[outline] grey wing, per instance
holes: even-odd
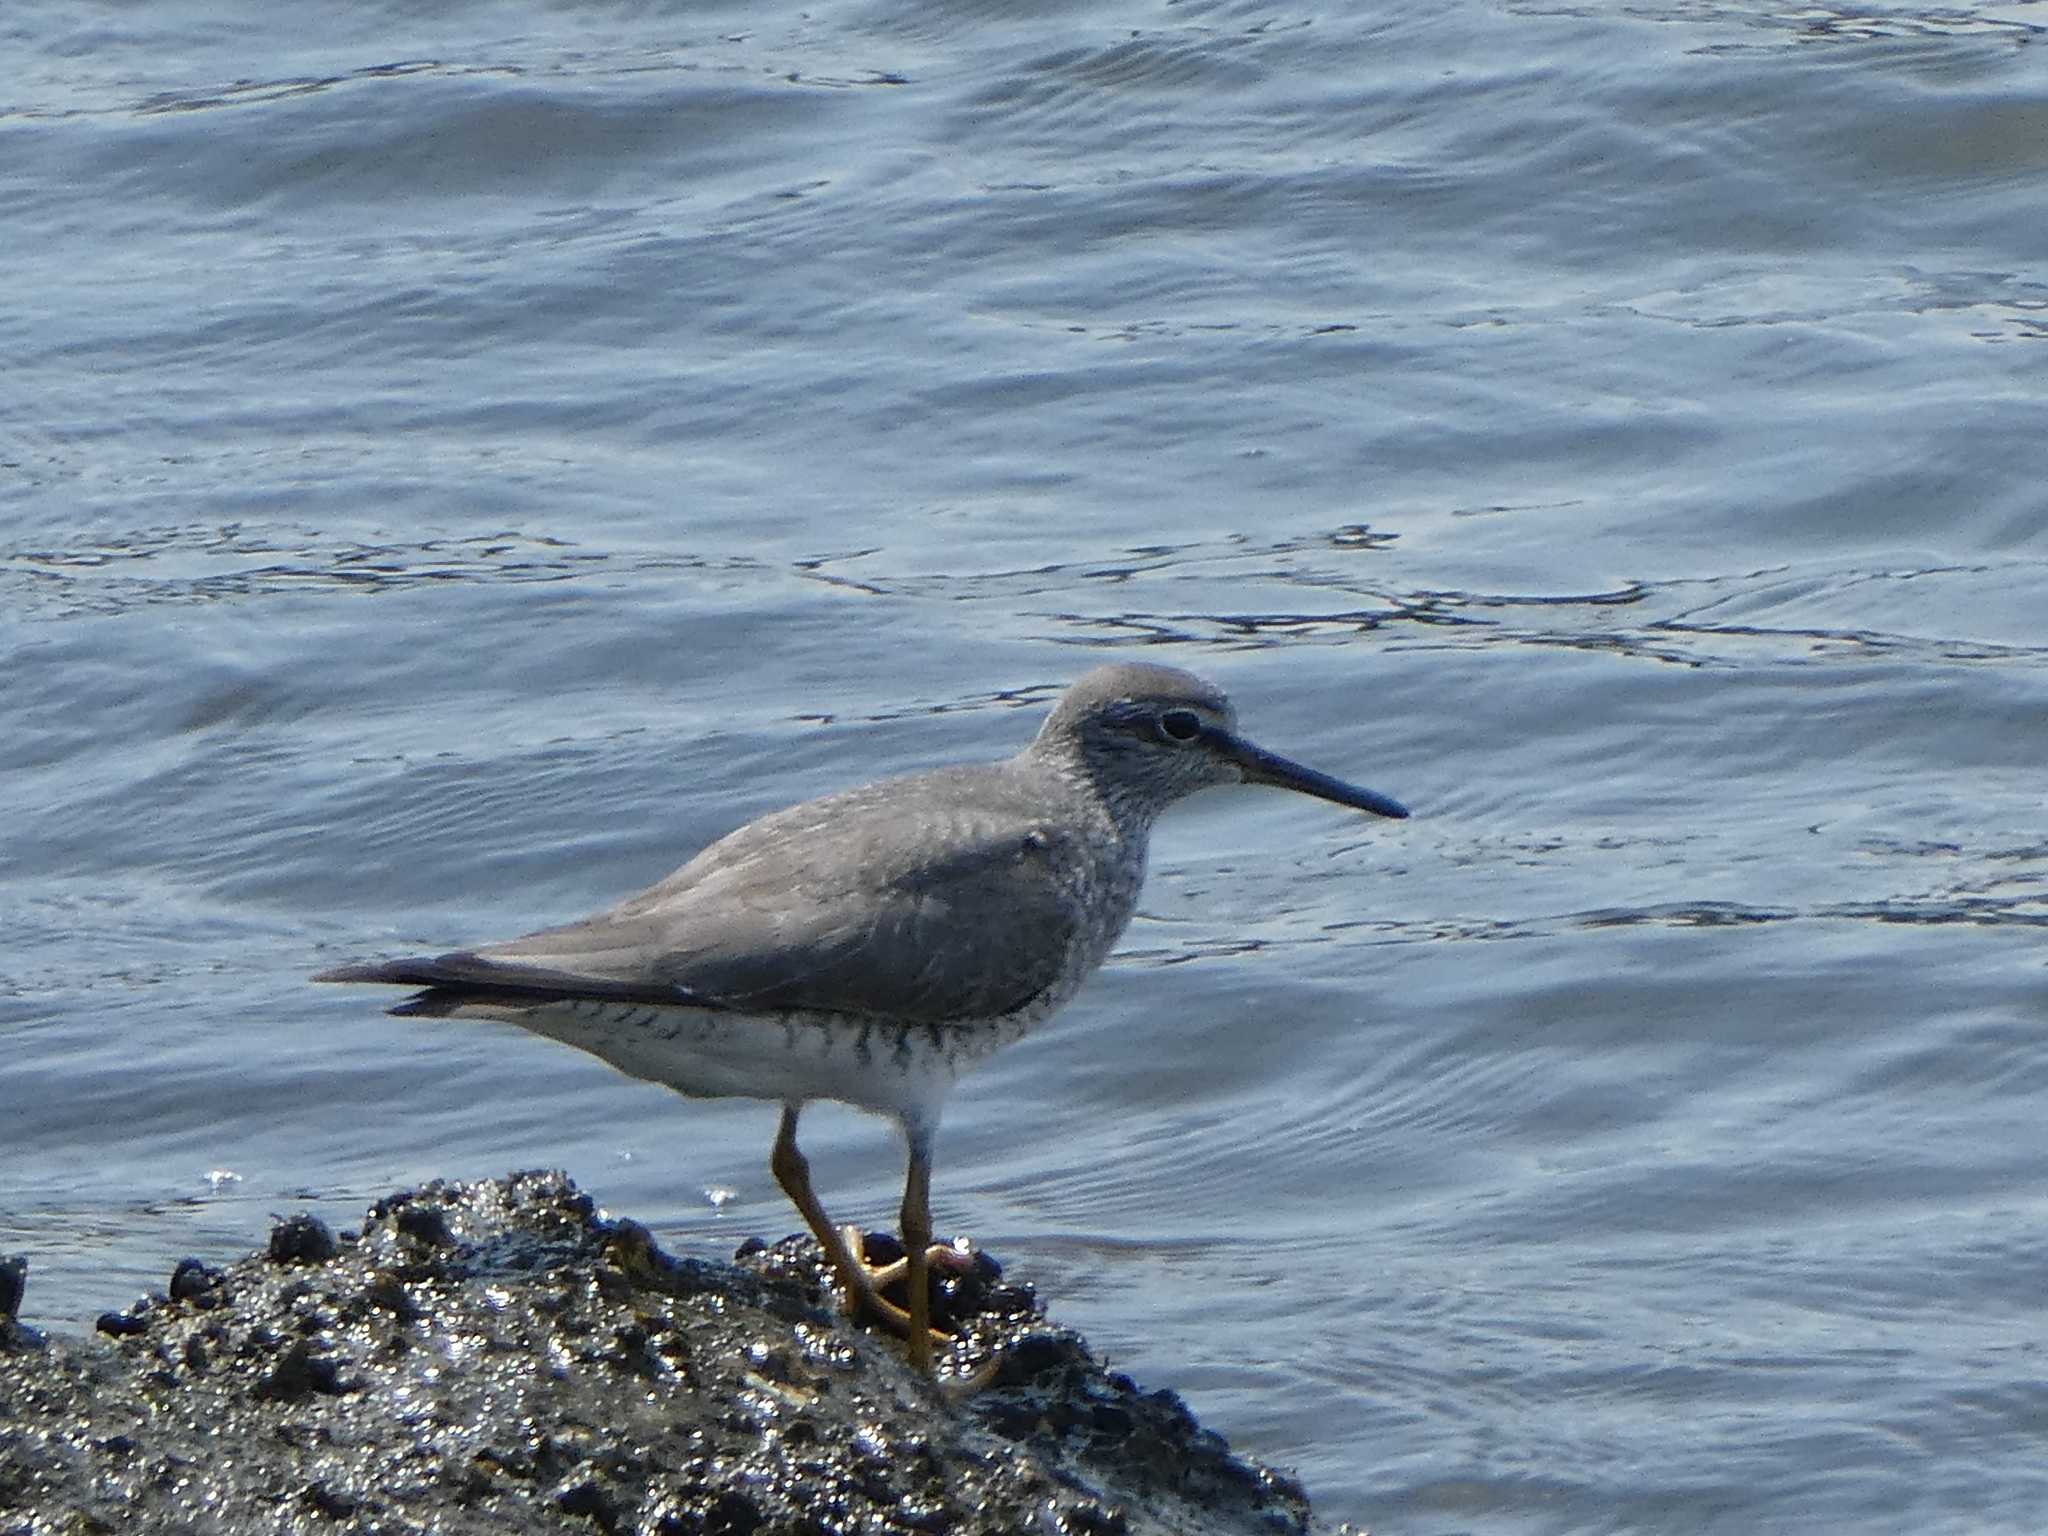
[[[923,820],[910,840],[880,820],[862,837],[860,825],[813,823],[800,807],[739,831],[654,888],[589,919],[446,959],[480,963],[464,977],[470,985],[489,985],[492,977],[547,976],[549,988],[572,993],[579,977],[599,991],[648,996],[664,989],[708,1005],[755,1010],[808,1009],[933,1024],[1008,1015],[1077,980],[1091,946],[1083,920],[1085,864],[1075,839],[1047,827],[1021,827],[1014,816],[956,813],[944,828]]]

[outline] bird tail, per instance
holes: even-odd
[[[425,989],[387,1010],[394,1015],[444,1017],[470,1006],[532,1007],[550,1002],[582,999],[661,1005],[717,1006],[681,988],[654,983],[620,981],[498,961],[465,950],[431,957],[417,956],[385,961],[348,964],[316,973],[311,979],[317,982],[364,983],[409,986]]]

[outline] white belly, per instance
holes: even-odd
[[[507,1021],[590,1053],[628,1075],[699,1097],[748,1097],[789,1102],[829,1099],[899,1119],[931,1119],[959,1075],[1024,1031],[1023,1022],[930,1028],[825,1015],[752,1015],[720,1010],[565,999],[533,1006],[497,1002],[464,1004],[449,1015]]]

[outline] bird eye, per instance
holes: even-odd
[[[1201,733],[1201,719],[1192,710],[1168,710],[1160,715],[1157,722],[1160,733],[1169,740],[1179,743],[1193,742]]]

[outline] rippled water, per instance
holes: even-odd
[[[33,0],[0,16],[0,282],[0,771],[4,771],[0,1248],[30,1259],[29,1319],[68,1328],[305,1205],[344,1222],[396,1183],[554,1163],[686,1252],[796,1225],[765,1169],[771,1109],[681,1101],[505,1028],[413,1025],[302,978],[335,959],[503,935],[610,900],[757,811],[876,774],[1015,749],[1057,688],[1104,655],[1143,653],[1224,682],[1263,740],[1412,803],[1399,827],[1256,794],[1199,801],[1162,829],[1142,918],[1081,1002],[958,1094],[939,1148],[937,1219],[990,1245],[1135,1375],[1178,1388],[1240,1447],[1301,1471],[1325,1515],[1395,1531],[2035,1530],[2048,1495],[2043,1467],[2048,693],[2048,67],[2039,5],[1287,8],[1266,4],[650,8],[525,2],[307,12]],[[809,1141],[833,1210],[879,1222],[893,1210],[900,1155],[879,1122],[819,1111]]]

